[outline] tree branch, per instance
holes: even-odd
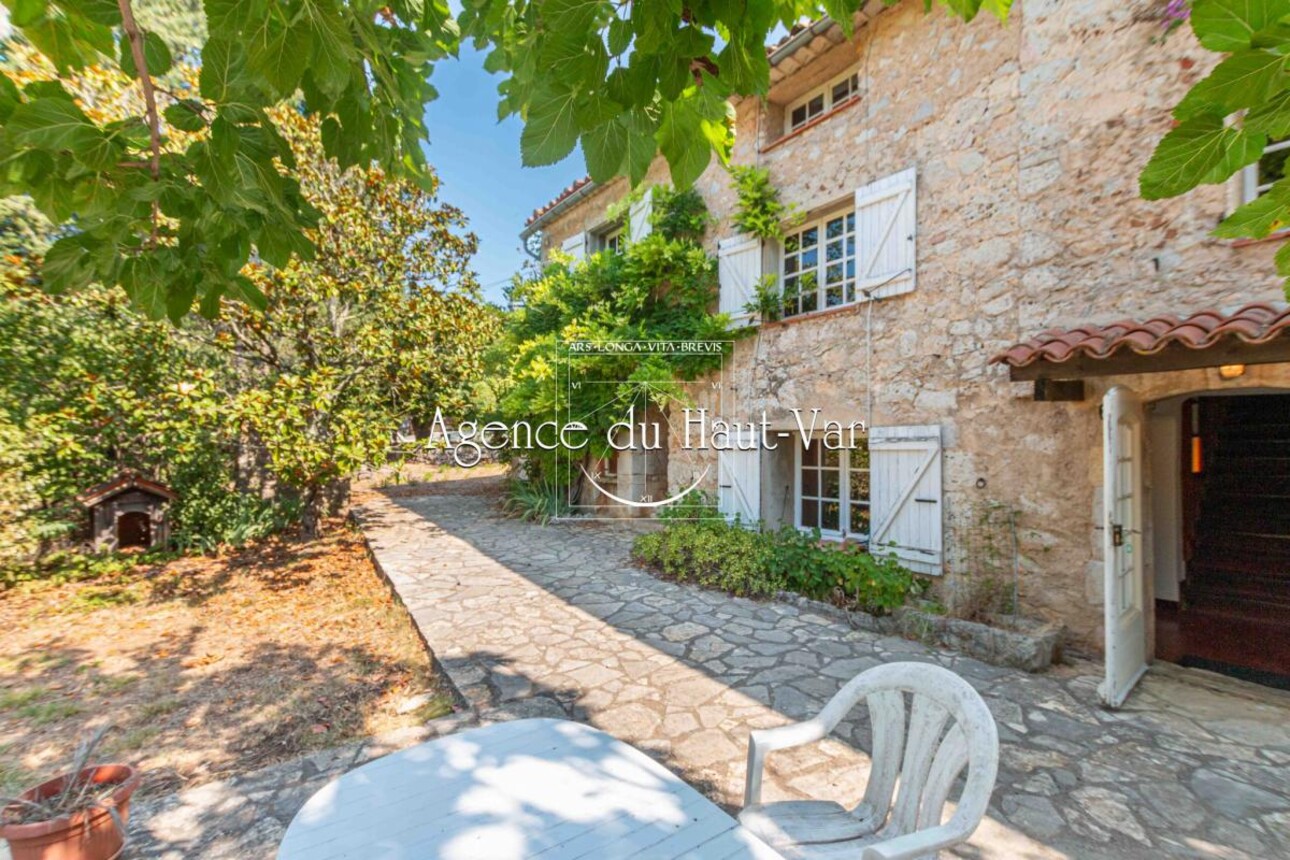
[[[153,180],[157,182],[160,178],[161,135],[160,121],[153,82],[147,68],[144,46],[144,36],[134,17],[131,0],[118,0],[118,6],[121,13],[123,30],[130,43],[132,55],[144,98],[150,135],[151,157],[149,161],[150,172]],[[160,218],[159,202],[155,199],[152,203],[152,220],[151,243],[155,244],[158,237]]]

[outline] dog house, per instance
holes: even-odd
[[[165,545],[168,541],[168,525],[166,516],[168,504],[178,496],[165,485],[126,471],[112,480],[87,490],[79,499],[89,511],[92,544],[96,551],[110,551],[135,547],[148,548]]]

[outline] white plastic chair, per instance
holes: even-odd
[[[996,780],[999,753],[997,729],[993,717],[979,694],[957,674],[927,663],[899,662],[875,667],[852,679],[832,698],[816,718],[800,723],[751,733],[745,799],[739,821],[790,860],[849,858],[856,860],[902,860],[924,857],[967,840],[983,818]],[[867,701],[872,729],[871,769],[862,801],[853,810],[831,801],[790,801],[761,804],[761,786],[766,753],[821,741],[861,700]],[[965,767],[968,775],[952,816],[943,824],[942,819],[952,786]],[[906,692],[912,701],[906,719]]]

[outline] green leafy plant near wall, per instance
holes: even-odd
[[[802,222],[804,215],[797,206],[783,203],[778,189],[771,183],[769,169],[748,165],[732,165],[729,169],[737,199],[733,220],[734,226],[741,232],[768,241],[778,241],[783,238],[784,230]]]
[[[670,578],[748,596],[771,596],[782,589],[880,615],[889,613],[923,590],[919,581],[892,556],[874,555],[853,544],[836,544],[822,541],[818,531],[807,533],[788,526],[774,532],[753,531],[711,516],[683,520],[676,515],[668,517],[664,529],[638,536],[632,551],[637,560]]]
[[[700,243],[709,218],[701,197],[696,192],[654,188],[651,214],[652,232],[638,240],[628,242],[621,252],[602,251],[578,262],[557,262],[546,266],[535,278],[517,281],[509,293],[514,307],[503,326],[507,363],[498,416],[507,423],[580,420],[588,424],[588,447],[578,455],[608,456],[608,430],[635,406],[638,421],[648,405],[664,408],[686,400],[678,381],[698,378],[720,366],[721,353],[572,353],[564,346],[572,341],[615,342],[703,341],[728,343],[731,339],[728,315],[709,313],[717,295],[716,264]],[[529,450],[524,452],[527,482],[569,482],[568,452]],[[568,386],[569,378],[620,381],[615,385]]]

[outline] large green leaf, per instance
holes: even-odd
[[[299,25],[307,29],[313,48],[309,72],[315,82],[331,98],[339,98],[346,90],[354,63],[354,50],[351,38],[343,20],[333,4],[322,0],[302,0]]]
[[[551,83],[541,88],[534,97],[529,107],[520,141],[522,159],[524,166],[540,166],[555,163],[568,155],[578,142],[579,130],[575,116],[575,93],[569,86]]]
[[[83,112],[75,103],[61,98],[46,97],[33,100],[17,106],[13,111],[6,126],[15,144],[49,150],[62,150],[81,151],[94,147],[103,141],[104,134]]]
[[[1290,0],[1195,0],[1190,13],[1191,26],[1202,45],[1210,50],[1220,52],[1234,52],[1251,47],[1253,36],[1273,22],[1290,13]]]
[[[1225,125],[1221,118],[1208,115],[1181,122],[1159,144],[1139,179],[1142,196],[1147,199],[1159,199],[1175,196],[1202,184],[1222,181],[1244,166],[1258,160],[1266,143],[1266,136]]]
[[[95,270],[92,256],[85,246],[85,239],[81,236],[69,236],[54,242],[45,254],[42,269],[45,289],[56,294],[69,292],[86,287],[94,280]]]
[[[1208,76],[1193,87],[1175,109],[1174,114],[1178,119],[1189,119],[1204,113],[1215,112],[1223,116],[1261,104],[1290,84],[1286,72],[1288,59],[1283,55],[1263,50],[1247,50],[1225,59]]]
[[[627,128],[621,119],[613,119],[584,133],[582,140],[583,151],[589,175],[595,181],[599,183],[607,182],[620,172],[626,154],[627,144]]]
[[[664,102],[662,119],[658,136],[659,148],[668,162],[673,182],[679,188],[688,188],[706,169],[712,153],[711,146],[700,131],[701,117],[692,98],[670,104]]]
[[[1223,220],[1214,231],[1215,236],[1223,238],[1262,238],[1290,223],[1290,180],[1282,179],[1265,193],[1241,206]]]

